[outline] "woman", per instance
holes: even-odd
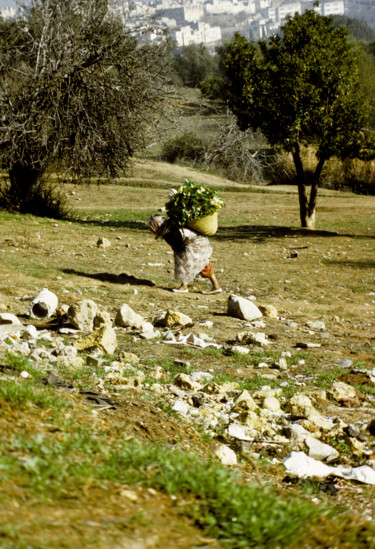
[[[207,294],[223,292],[216,278],[212,265],[210,265],[209,260],[212,250],[208,238],[186,227],[177,227],[172,224],[166,219],[159,215],[154,215],[149,218],[147,224],[157,238],[162,237],[171,247],[174,253],[175,269],[175,280],[181,282],[181,286],[177,289],[173,289],[174,292],[184,293],[188,293],[188,285],[198,274],[210,280],[212,284],[212,290],[203,293]]]

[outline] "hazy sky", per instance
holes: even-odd
[[[16,5],[15,0],[0,0],[0,9],[2,9],[6,7],[15,7]]]

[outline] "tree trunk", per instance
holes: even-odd
[[[17,163],[12,166],[9,170],[10,186],[10,193],[14,201],[14,205],[18,207],[20,211],[27,211],[27,204],[30,203],[37,192],[42,181],[44,170]]]
[[[300,211],[300,218],[302,227],[308,227],[308,202],[302,161],[301,159],[299,146],[298,143],[292,153],[296,170],[296,178],[298,190]]]

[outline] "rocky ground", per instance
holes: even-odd
[[[162,206],[166,191],[124,187],[106,187],[96,193],[83,189],[70,195],[79,219],[69,222],[2,216],[1,225],[0,349],[4,358],[8,352],[25,357],[39,373],[39,383],[74,400],[78,422],[89,417],[109,436],[157,442],[195,452],[203,459],[210,457],[242,472],[246,479],[274,486],[281,492],[302,494],[318,504],[342,505],[363,521],[374,517],[375,455],[375,356],[374,199],[322,191],[317,216],[319,231],[299,230],[297,196],[288,189],[276,189],[268,194],[223,191],[227,206],[222,215],[220,229],[211,240],[214,250],[213,263],[223,288],[222,294],[204,295],[208,283],[201,279],[194,282],[188,294],[173,294],[172,256],[166,245],[153,239],[140,220]],[[89,547],[107,547],[114,539],[117,547],[216,547],[220,542],[206,536],[178,512],[182,502],[145,488],[87,486],[84,511],[76,500],[65,499],[57,506],[47,500],[29,503],[22,487],[4,483],[3,488],[8,504],[0,509],[4,522],[20,529],[28,547],[65,546],[58,525],[63,525],[71,547],[84,540]],[[26,415],[2,397],[0,429],[5,440],[21,430],[38,433],[48,432],[49,427],[32,407]],[[2,359],[1,380],[16,379],[22,385],[33,374]],[[51,291],[53,312],[43,316],[34,299],[44,287]],[[140,512],[149,518],[131,523],[129,518]],[[310,547],[324,546],[323,541],[314,541]]]

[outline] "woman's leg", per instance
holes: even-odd
[[[212,284],[214,290],[220,289],[220,285],[214,273],[214,269],[210,263],[208,263],[200,273],[201,276],[205,278],[209,278]]]

